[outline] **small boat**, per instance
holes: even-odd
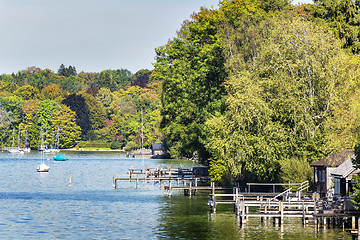
[[[68,160],[68,158],[61,154],[58,154],[54,157],[52,158],[56,161],[64,161]]]
[[[50,167],[45,164],[44,161],[44,152],[42,152],[42,162],[38,168],[37,169],[38,172],[48,172],[50,168]]]
[[[49,166],[48,166],[44,163],[40,164],[40,165],[37,169],[38,172],[48,172],[50,168]]]

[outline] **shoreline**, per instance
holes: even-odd
[[[126,153],[126,151],[119,149],[99,149],[101,148],[97,149],[83,148],[70,148],[68,149],[60,149],[60,151],[100,151],[115,152],[121,152]]]

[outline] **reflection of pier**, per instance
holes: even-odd
[[[318,194],[305,192],[309,186],[307,181],[303,183],[288,185],[289,188],[279,193],[274,192],[276,185],[286,185],[284,184],[248,184],[246,192],[240,192],[240,188],[236,187],[233,188],[233,193],[229,194],[223,193],[212,193],[208,202],[211,211],[216,212],[217,205],[222,204],[228,204],[233,205],[233,209],[241,224],[246,224],[249,218],[260,218],[262,223],[271,219],[274,224],[282,226],[285,218],[301,218],[304,225],[311,221],[316,228],[339,227],[346,228],[352,227],[348,230],[353,235],[353,239],[359,235],[360,240],[360,231],[358,231],[360,224],[359,214],[351,210],[351,206],[349,206],[349,201],[343,198],[333,199],[319,199]],[[273,192],[269,193],[259,192],[249,192],[249,187],[257,185],[273,186]]]

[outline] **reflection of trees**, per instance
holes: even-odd
[[[210,213],[207,203],[209,196],[209,192],[202,192],[190,198],[182,196],[182,192],[179,191],[178,194],[171,197],[163,197],[161,207],[158,212],[160,214],[158,230],[158,237],[161,239],[250,239],[258,240],[267,239],[315,239],[321,238],[326,239],[338,239],[342,238],[346,239],[348,237],[347,233],[336,228],[332,228],[319,232],[311,226],[303,227],[301,219],[293,218],[286,218],[283,226],[274,226],[271,218],[261,223],[260,218],[252,218],[248,219],[247,224],[242,225],[232,210],[232,205],[218,205],[216,213]]]
[[[239,239],[240,235],[239,234],[240,229],[235,218],[235,216],[231,210],[229,211],[228,206],[226,206],[226,213],[222,214],[217,214],[213,217],[209,218],[209,207],[207,204],[209,192],[202,192],[197,195],[190,197],[184,197],[180,191],[179,194],[171,197],[172,198],[164,198],[162,204],[163,208],[159,211],[162,214],[160,219],[159,228],[162,237],[165,236],[170,239]]]

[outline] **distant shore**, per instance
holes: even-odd
[[[70,148],[68,149],[60,149],[60,151],[102,151],[121,152],[125,153],[127,152],[121,149],[110,149],[94,148]]]

